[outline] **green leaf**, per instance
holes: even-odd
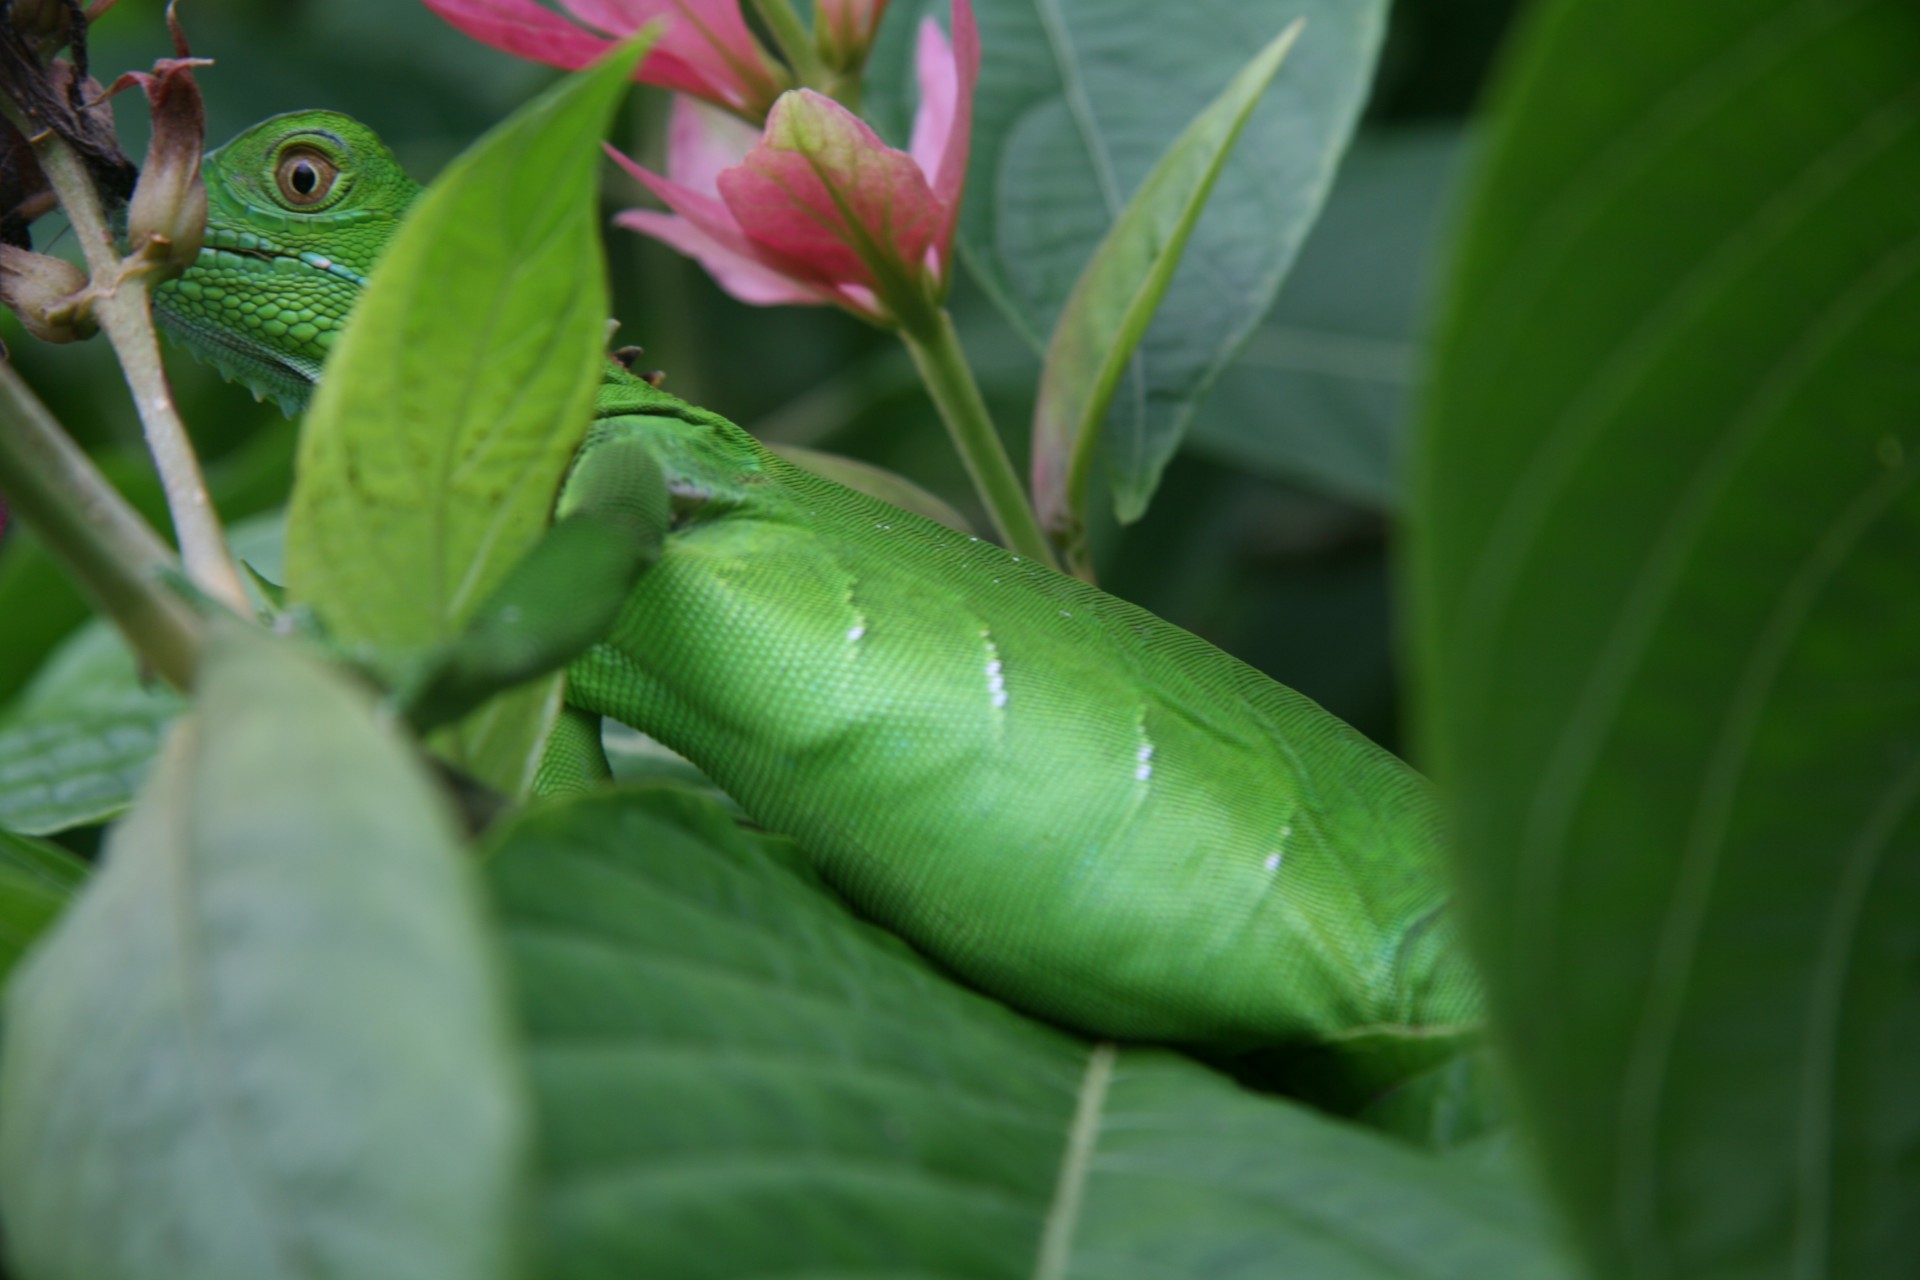
[[[1143,508],[1200,402],[1268,308],[1320,207],[1370,83],[1387,7],[1383,0],[1213,0],[1197,7],[1115,0],[974,0],[985,52],[974,115],[969,181],[958,234],[968,266],[1036,350],[1043,346],[1095,246],[1176,136],[1256,50],[1295,18],[1306,23],[1285,75],[1263,101],[1194,234],[1185,262],[1146,336],[1106,432],[1120,512],[1131,519]],[[949,0],[895,0],[882,33],[871,100],[897,139],[904,139],[913,101],[910,46],[916,19],[924,13],[946,20]]]
[[[1920,857],[1920,613],[1911,606],[1920,524],[1920,226],[1914,192],[1920,169],[1920,12],[1903,0],[1826,4],[1560,0],[1542,9],[1507,69],[1442,318],[1415,481],[1413,585],[1428,756],[1454,800],[1465,904],[1513,1059],[1516,1092],[1600,1275],[1623,1277],[1907,1277],[1920,1253],[1920,1107],[1912,1086],[1920,1059]]]
[[[337,640],[391,652],[426,649],[446,643],[545,529],[564,470],[584,435],[601,365],[607,310],[596,195],[599,143],[640,47],[636,45],[534,101],[459,157],[423,196],[381,260],[329,365],[305,428],[288,532],[286,582],[291,598],[313,605]],[[443,735],[440,745],[455,763],[510,794],[528,784],[559,696],[557,675]]]
[[[694,765],[656,740],[617,721],[605,720],[602,724],[602,743],[613,779],[623,784],[674,787],[692,792],[721,806],[734,818],[747,819],[744,810]]]
[[[1246,124],[1301,32],[1297,19],[1251,59],[1159,159],[1093,253],[1060,314],[1045,358],[1033,424],[1033,488],[1038,516],[1050,533],[1066,535],[1070,547],[1084,541],[1086,487],[1094,452],[1119,383],[1167,291],[1196,224]],[[1157,481],[1158,465],[1150,479],[1119,474],[1114,491],[1123,520],[1138,519]]]
[[[0,871],[37,885],[50,892],[64,896],[83,884],[92,873],[87,863],[56,844],[0,828]]]
[[[859,920],[813,876],[790,841],[740,832],[716,806],[674,789],[599,794],[535,810],[496,833],[488,866],[508,932],[541,1117],[542,1275],[558,1280],[603,1276],[866,1275],[1265,1277],[1284,1272],[1332,1280],[1372,1277],[1562,1276],[1534,1206],[1506,1185],[1280,1099],[1261,1098],[1171,1052],[1092,1046],[956,985],[894,937]]]
[[[504,690],[559,670],[609,634],[641,574],[657,560],[670,523],[668,486],[658,460],[642,441],[603,441],[588,464],[575,470],[554,522],[469,617],[463,633],[428,657],[417,682],[400,699],[407,715],[418,728],[434,727],[464,715]]]
[[[526,1154],[525,1102],[477,884],[446,807],[409,745],[376,721],[368,694],[283,642],[232,626],[209,642],[194,716],[175,729],[136,810],[111,836],[102,870],[13,982],[0,1075],[0,1194],[13,1262],[33,1280],[258,1280],[326,1275],[421,1280],[482,1280],[515,1274],[517,1205]]]
[[[106,622],[96,620],[82,627],[53,654],[33,681],[0,715],[0,826],[34,834],[48,834],[113,818],[126,810],[146,775],[166,727],[184,704],[172,690],[143,672],[117,632]],[[269,513],[232,527],[229,538],[235,555],[271,574],[278,571],[283,530],[279,513]]]
[[[46,834],[103,820],[124,811],[146,775],[166,724],[180,711],[181,699],[163,684],[143,678],[136,661],[112,626],[95,620],[65,643],[0,719],[0,826],[31,834]]]
[[[20,958],[63,909],[91,873],[86,864],[56,845],[0,829],[0,984],[4,982]]]
[[[1404,453],[1424,335],[1419,317],[1438,261],[1443,225],[1467,143],[1458,127],[1419,126],[1362,132],[1347,155],[1324,210],[1271,310],[1194,418],[1186,448],[1241,470],[1280,478],[1377,510],[1396,510],[1401,506]]]

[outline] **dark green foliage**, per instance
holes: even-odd
[[[367,693],[284,642],[232,625],[214,641],[201,665],[195,714],[176,725],[140,807],[113,832],[102,869],[11,985],[0,1087],[0,1196],[11,1258],[27,1278],[248,1280],[310,1274],[422,1280],[484,1280],[516,1274],[516,1205],[526,1131],[515,1056],[476,885],[447,810],[407,742],[376,722]]]
[[[19,959],[0,1062],[0,1203],[12,1272],[23,1280],[686,1276],[1380,1277],[1898,1278],[1919,1258],[1920,1068],[1919,682],[1914,678],[1920,313],[1920,18],[1896,0],[1544,0],[1484,112],[1465,118],[1510,0],[1398,3],[1364,136],[1277,306],[1261,321],[1357,114],[1385,5],[979,0],[989,59],[962,250],[988,288],[955,300],[966,343],[1003,425],[1028,421],[1038,345],[1094,240],[1167,142],[1260,42],[1304,10],[1309,24],[1197,241],[1114,426],[1122,502],[1138,501],[1188,416],[1208,461],[1176,457],[1143,524],[1091,530],[1106,586],[1213,640],[1385,741],[1398,731],[1386,567],[1407,510],[1420,754],[1440,775],[1500,1022],[1492,1044],[1328,1116],[1160,1048],[1096,1044],[993,1003],[845,906],[786,837],[756,831],[682,760],[616,731],[614,770],[656,785],[525,807],[468,789],[502,823],[480,842],[482,883],[391,710],[281,641],[222,648],[193,715],[96,872],[22,827],[89,849],[141,787],[181,699],[149,688],[121,650],[84,613],[28,537],[0,543],[0,967]],[[837,314],[737,307],[680,260],[616,234],[610,307],[678,393],[776,437],[859,455],[969,502],[904,358]],[[219,140],[273,111],[325,105],[366,119],[424,179],[552,76],[452,37],[422,6],[378,0],[199,0],[188,11]],[[357,653],[386,675],[452,654],[456,709],[600,628],[590,608],[525,649],[513,610],[550,586],[531,539],[503,541],[461,604]],[[291,451],[278,419],[182,360],[177,388],[228,514],[280,505]],[[5,322],[12,358],[92,449],[117,457],[139,434],[100,346],[40,349]],[[501,361],[441,337],[373,353],[354,381],[370,422],[407,354],[436,354],[431,410]],[[868,101],[905,141],[912,24],[948,0],[894,0]],[[379,538],[345,552],[340,577],[396,570],[381,611],[442,601],[418,543]],[[605,313],[590,252],[532,283],[550,322],[599,338]],[[470,236],[423,274],[422,297],[489,288],[528,253]],[[122,0],[93,49],[104,72],[165,52],[157,0]],[[487,708],[523,777],[553,685]],[[615,133],[633,151],[656,135],[662,99],[640,96]],[[1437,322],[1415,316],[1432,257],[1449,259]],[[1412,497],[1396,476],[1404,416],[1418,402]],[[286,582],[273,540],[240,549],[268,580]],[[425,484],[410,500],[447,514],[472,495]],[[1470,196],[1450,222],[1439,211],[1463,153]],[[570,717],[567,741],[589,762],[598,724]],[[494,194],[538,191],[529,155]],[[584,123],[565,183],[591,185]],[[1252,326],[1248,356],[1198,401]]]
[[[955,1274],[983,1277],[1269,1277],[1277,1266],[1322,1280],[1496,1276],[1547,1280],[1567,1274],[1530,1199],[1497,1177],[1414,1152],[1281,1099],[1253,1097],[1186,1059],[1158,1050],[1093,1045],[1044,1027],[959,987],[892,936],[851,916],[788,840],[743,834],[719,807],[673,789],[647,789],[539,809],[496,834],[489,862],[521,1001],[543,1133],[538,1175],[543,1274],[562,1280],[610,1275],[737,1276],[769,1272]]]
[[[1561,0],[1540,10],[1503,86],[1444,309],[1416,481],[1413,574],[1426,744],[1457,813],[1461,876],[1527,1116],[1599,1273],[1625,1277],[1906,1276],[1920,1255],[1920,1109],[1911,1086],[1920,1068],[1920,819],[1920,614],[1912,606],[1920,522],[1920,92],[1920,14],[1901,0],[1845,4]]]

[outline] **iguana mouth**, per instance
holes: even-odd
[[[201,253],[221,252],[265,262],[296,261],[314,269],[334,276],[359,287],[364,287],[368,279],[324,255],[310,251],[291,253],[278,249],[269,242],[252,233],[208,226]]]

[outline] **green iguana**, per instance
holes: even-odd
[[[978,986],[1018,1006],[1094,1034],[1228,1050],[1331,1042],[1442,1046],[1478,1018],[1479,994],[1446,908],[1436,802],[1422,778],[1310,701],[1184,631],[1075,579],[808,473],[776,457],[730,421],[686,404],[610,361],[591,429],[557,505],[562,516],[615,467],[656,490],[660,544],[611,631],[567,670],[572,719],[550,749],[547,778],[600,774],[598,715],[636,726],[692,760],[760,821],[801,841],[823,876],[854,903]],[[301,112],[265,121],[206,158],[210,221],[199,263],[155,298],[172,334],[235,379],[298,410],[381,250],[419,191],[372,132],[337,113]]]

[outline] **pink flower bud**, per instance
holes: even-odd
[[[969,0],[953,0],[953,44],[930,19],[923,26],[920,43],[921,104],[910,152],[889,147],[843,105],[811,90],[790,91],[777,100],[762,136],[677,105],[665,179],[622,159],[622,163],[670,208],[670,215],[638,210],[620,215],[619,223],[665,242],[701,261],[722,287],[749,303],[833,303],[877,323],[891,324],[941,298],[948,287],[952,244],[967,162],[972,93],[980,65],[977,34]]]

